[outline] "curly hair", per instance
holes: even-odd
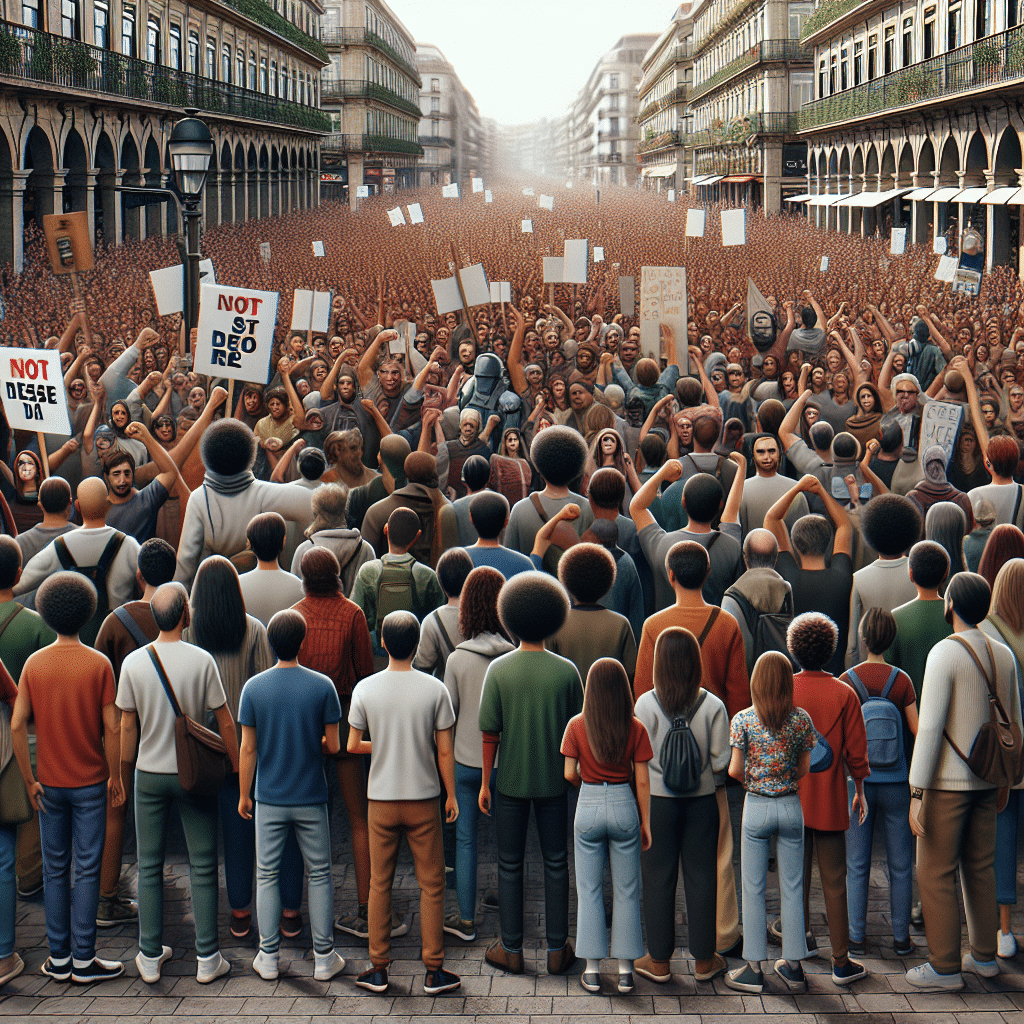
[[[563,625],[568,615],[569,607],[568,594],[559,582],[545,573],[537,571],[528,571],[517,574],[502,587],[498,600],[498,614],[506,633],[512,638],[533,643],[538,643],[554,635]]]
[[[494,633],[505,636],[498,614],[498,596],[506,580],[499,571],[489,566],[480,566],[472,570],[463,584],[459,607],[459,631],[465,639],[470,639],[483,633]]]
[[[581,434],[568,426],[556,425],[547,428],[536,434],[531,445],[530,457],[538,472],[546,482],[556,486],[566,486],[582,473],[588,452],[586,444]]]
[[[838,641],[838,628],[832,619],[820,612],[809,612],[796,616],[791,622],[787,631],[787,646],[790,654],[804,671],[821,671],[830,660],[835,652]]]
[[[46,624],[58,634],[64,636],[76,636],[97,611],[97,589],[83,574],[73,571],[62,571],[49,576],[36,591],[36,608]]]
[[[568,549],[558,563],[558,579],[574,599],[580,604],[591,605],[598,603],[614,585],[616,574],[616,562],[610,552],[600,545],[591,543],[579,543]]]
[[[921,513],[909,498],[898,494],[888,493],[875,496],[863,506],[860,516],[860,523],[863,536],[870,547],[880,555],[891,558],[899,557],[908,551],[921,536],[923,523]]]

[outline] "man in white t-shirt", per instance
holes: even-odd
[[[1013,478],[1020,458],[1020,449],[1016,439],[1005,435],[991,438],[985,447],[985,457],[986,465],[992,475],[992,483],[973,488],[967,494],[973,506],[980,498],[988,499],[992,504],[996,514],[996,524],[1016,524],[1020,512],[1022,488]]]
[[[284,548],[287,536],[287,523],[277,512],[263,512],[252,518],[246,530],[247,545],[257,557],[257,568],[240,575],[239,580],[246,612],[259,620],[266,626],[275,613],[293,606],[305,597],[302,582],[297,576],[281,568],[278,560]]]

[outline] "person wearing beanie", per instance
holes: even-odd
[[[906,981],[918,991],[957,991],[964,987],[963,971],[992,979],[1001,973],[996,957],[999,926],[994,863],[996,849],[997,811],[1009,792],[976,776],[964,761],[982,727],[990,720],[990,692],[995,692],[1010,723],[1022,728],[1021,708],[1014,654],[1002,643],[993,643],[979,627],[990,611],[991,592],[987,581],[978,574],[963,572],[952,577],[946,589],[943,607],[954,634],[934,645],[927,659],[920,705],[919,725],[910,768],[910,825],[917,838],[917,873],[928,947],[928,962],[907,972]],[[955,880],[959,868],[970,948],[961,958],[961,926]]]
[[[985,546],[996,524],[996,512],[992,502],[985,498],[979,498],[972,501],[972,507],[975,524],[974,530],[964,537],[962,548],[965,568],[971,572],[977,572]]]
[[[523,952],[525,859],[527,829],[532,806],[544,864],[545,928],[548,973],[564,974],[577,960],[569,936],[569,874],[567,854],[568,800],[563,758],[558,752],[568,722],[583,710],[583,685],[577,668],[569,661],[545,649],[545,644],[567,620],[570,599],[560,583],[543,572],[518,574],[503,586],[498,598],[498,615],[504,631],[518,644],[517,650],[494,659],[487,668],[480,699],[479,727],[483,735],[483,760],[478,804],[484,815],[492,812],[490,777],[497,756],[496,805],[499,865],[498,885],[500,938],[488,948],[484,957],[490,965],[514,974],[525,973]]]

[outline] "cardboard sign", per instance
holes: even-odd
[[[94,270],[92,245],[89,233],[88,216],[85,210],[73,213],[44,215],[43,226],[48,248],[48,254],[53,272],[57,275],[64,275],[74,272]]]
[[[667,192],[667,201],[674,203],[676,199],[676,194],[674,189],[669,189]]]
[[[466,305],[471,307],[490,303],[490,292],[485,272],[482,264],[478,263],[469,267],[463,268],[459,271],[459,277],[465,297]]]
[[[261,242],[259,246],[260,255],[261,259],[264,264],[269,264],[271,257],[271,250],[270,243],[265,242]]]
[[[745,245],[745,209],[721,211],[722,241],[723,246]]]
[[[472,191],[474,194],[483,192],[483,179],[475,176],[472,180]]]
[[[67,405],[60,354],[56,349],[43,350],[0,347],[0,400],[11,428],[55,434],[70,435],[72,431]]]
[[[604,261],[604,248],[596,245],[593,250],[593,260],[596,264]]]
[[[200,292],[200,314],[194,356],[194,368],[196,373],[256,383],[267,383],[273,347],[279,293],[204,284]]]
[[[549,211],[553,211],[553,198],[554,197],[542,194],[539,198],[539,208],[548,210]]]
[[[567,181],[565,185],[566,189],[570,189],[574,186],[573,185],[572,181]]]
[[[149,276],[159,316],[164,316],[184,312],[184,300],[183,265],[174,266],[150,272]],[[213,264],[209,258],[199,261],[200,285],[216,283]]]
[[[951,290],[956,293],[961,293],[976,296],[980,293],[980,286],[982,276],[980,272],[966,267],[961,264],[957,268],[953,277]]]
[[[459,198],[459,188],[457,183],[453,183],[448,185],[444,185],[442,188],[442,198]]]
[[[933,238],[933,253],[941,256],[946,254],[947,248],[947,240],[944,235]]]
[[[294,331],[309,331],[312,315],[313,299],[314,291],[297,289],[293,293],[292,315],[289,330]]]
[[[688,316],[686,270],[682,267],[643,267],[641,271],[640,310],[641,347],[643,352],[661,352],[660,325],[665,324],[673,329],[677,354],[687,351],[687,320]],[[681,364],[680,369],[687,372]]]
[[[545,284],[554,283],[563,283],[564,263],[563,257],[550,257],[546,256],[542,258],[543,264],[543,280]]]
[[[454,277],[446,279],[432,280],[431,284],[434,295],[435,304],[438,315],[443,315],[447,313],[462,310],[463,306],[461,296],[456,279]]]
[[[821,273],[825,273],[829,270],[830,258],[827,256],[822,256],[820,261],[820,265],[819,269]]]
[[[330,328],[330,317],[332,293],[328,291],[318,291],[314,293],[310,327],[311,332],[327,332]]]
[[[587,260],[588,240],[583,239],[579,240],[566,240],[564,244],[563,269],[563,283],[582,284],[587,284]]]
[[[521,221],[521,233],[533,233],[533,228],[532,219],[525,219]]]
[[[387,213],[391,226],[396,226],[405,225],[405,219],[401,207],[397,207],[387,211]]]
[[[958,264],[956,258],[952,256],[944,255],[941,256],[934,276],[936,280],[944,282],[952,282],[956,273]]]
[[[619,276],[619,299],[620,311],[624,317],[633,317],[635,309],[635,279],[631,276]]]
[[[409,204],[407,208],[409,215],[410,224],[419,224],[424,223],[424,218],[421,206],[419,203]]]
[[[523,196],[534,196],[535,192],[533,188],[524,188],[522,192]]]
[[[692,208],[687,210],[686,230],[685,233],[687,237],[704,237],[706,220],[706,211],[702,209],[694,209]]]
[[[370,193],[369,192],[369,185],[359,185],[356,189],[356,198],[368,198]]]
[[[893,228],[891,231],[891,246],[890,251],[892,255],[901,255],[905,253],[907,228]]]
[[[315,257],[325,257],[325,249],[323,241],[313,241],[311,244],[313,253]]]
[[[954,453],[958,435],[963,419],[964,407],[955,403],[936,401],[929,401],[924,406],[922,414],[919,451],[923,453],[930,445],[939,445],[945,452],[948,465]]]
[[[485,190],[484,195],[484,199],[486,205],[492,203],[492,192],[489,190]]]
[[[490,302],[497,303],[511,302],[511,289],[510,282],[490,282]]]

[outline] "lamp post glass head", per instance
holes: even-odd
[[[176,184],[183,197],[198,197],[202,192],[209,166],[214,150],[214,143],[210,132],[205,123],[195,117],[186,117],[174,125],[168,144]]]

